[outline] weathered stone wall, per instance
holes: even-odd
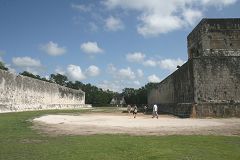
[[[190,115],[191,109],[190,105],[191,106],[194,100],[193,93],[194,93],[193,88],[193,73],[192,62],[191,60],[187,62],[181,67],[161,82],[160,83],[155,89],[151,90],[149,94],[148,95],[148,105],[151,106],[154,104],[158,104],[160,112],[164,112],[185,117]]]
[[[85,106],[85,93],[80,90],[74,90],[69,88],[63,87],[59,85],[38,80],[31,78],[19,75],[17,76],[6,71],[0,70],[0,112],[22,111],[29,110],[52,109],[61,109],[76,108]]]
[[[186,117],[192,116],[199,117],[205,117],[209,116],[214,117],[231,117],[233,116],[240,117],[240,19],[203,19],[189,35],[188,38],[188,53],[189,59],[187,63],[160,83],[157,88],[151,91],[149,95],[149,105],[155,103],[160,105],[160,111],[171,113],[175,115]]]
[[[196,103],[205,102],[213,102],[218,103],[225,102],[223,103],[230,102],[236,102],[240,103],[240,57],[227,57],[229,58],[221,57],[205,57],[203,58],[199,58],[193,59],[194,77],[194,88],[195,86],[194,94],[194,98]]]
[[[232,116],[236,116],[240,117],[240,111],[239,113],[240,107],[240,57],[227,57],[229,58],[221,57],[204,57],[198,58],[193,59],[194,77],[194,99],[196,110],[196,116],[201,117],[206,116],[227,117]]]
[[[201,102],[203,103],[198,103],[193,106],[194,107],[195,117],[240,117],[240,103],[231,103],[225,102],[219,103],[215,103]],[[191,114],[193,114],[192,112]]]
[[[148,95],[148,103],[151,104],[158,104],[162,103],[166,104],[170,103],[174,103],[174,79],[170,76],[169,76],[156,87],[157,88],[152,89]]]
[[[189,59],[196,57],[209,56],[240,56],[240,19],[203,19],[188,36],[188,53]]]

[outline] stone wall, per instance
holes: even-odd
[[[236,19],[203,19],[194,29],[187,38],[188,40],[188,61],[176,71],[161,82],[159,83],[158,87],[150,91],[148,99],[149,105],[158,104],[161,111],[184,117],[188,117],[192,116],[199,117],[240,117],[240,19]]]
[[[240,19],[232,19],[228,18],[230,19],[203,19],[188,36],[187,38],[188,42],[188,55],[189,59],[198,57],[209,56],[240,56]]]
[[[194,95],[195,101],[196,103],[209,102],[222,103],[231,102],[240,103],[240,57],[227,57],[229,58],[221,57],[205,57],[203,58],[197,58],[192,61],[194,61],[193,65],[194,71],[194,88],[195,86]]]
[[[193,117],[200,117],[198,118],[205,117],[240,117],[240,103],[230,103],[226,102],[218,103],[212,103],[205,102],[201,103],[198,103],[193,106],[194,113],[190,113],[196,115]]]
[[[211,116],[212,117],[231,117],[233,116],[240,117],[240,57],[227,57],[229,58],[221,57],[204,57],[198,58],[193,59],[194,77],[194,98],[196,113],[195,113],[197,117]]]
[[[191,60],[187,62],[181,67],[161,82],[160,83],[156,88],[151,90],[148,95],[148,105],[151,106],[154,104],[158,104],[160,113],[161,112],[169,113],[183,117],[186,117],[190,115],[191,109],[190,105],[191,106],[194,100],[193,93],[194,93],[193,86],[193,75],[192,60]]]
[[[6,71],[0,70],[0,112],[22,111],[29,110],[52,109],[66,109],[77,108],[85,106],[86,108],[85,101],[85,93],[80,90],[75,90],[61,86],[56,84],[43,81],[19,75],[17,76]]]
[[[160,112],[170,113],[182,117],[188,117],[192,116],[199,117],[205,117],[209,116],[214,117],[231,117],[233,116],[240,117],[240,57],[230,57],[226,58],[222,57],[203,57],[199,58],[195,58],[191,59],[187,62],[180,68],[161,82],[159,84],[155,89],[151,90],[148,96],[148,103],[151,107],[154,104],[158,104]]]

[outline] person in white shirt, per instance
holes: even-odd
[[[158,106],[155,104],[154,103],[153,110],[153,114],[152,118],[154,118],[156,116],[158,120],[158,112],[157,114],[158,110]]]

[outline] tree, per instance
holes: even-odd
[[[66,88],[67,87],[78,90],[83,88],[84,84],[82,82],[76,81],[73,83],[72,81],[68,81],[66,84]]]
[[[122,93],[125,98],[126,103],[129,104],[137,104],[137,90],[133,88],[124,88]]]
[[[127,104],[139,104],[137,105],[147,104],[147,99],[149,91],[154,88],[159,84],[156,83],[149,83],[145,85],[145,86],[138,89],[131,88],[127,88],[123,89],[123,92],[122,93],[125,98]]]
[[[27,71],[25,71],[19,74],[25,76],[30,77],[36,79],[42,80],[40,79],[42,78],[38,75],[35,75]]]
[[[4,63],[0,61],[0,69],[8,71],[8,69],[9,68],[5,67]]]
[[[66,86],[67,84],[68,79],[67,76],[59,74],[54,75],[56,74],[51,74],[50,77],[50,81],[54,82],[62,86]]]
[[[47,82],[54,83],[46,78],[41,78],[42,81],[45,81]]]

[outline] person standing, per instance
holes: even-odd
[[[148,113],[147,112],[147,105],[144,105],[144,114]]]
[[[133,109],[133,115],[135,119],[137,114],[138,109],[137,111],[137,106],[135,105]]]
[[[153,114],[152,118],[154,118],[156,116],[158,120],[158,112],[157,114],[158,110],[158,106],[155,104],[154,103],[153,110]]]
[[[131,111],[131,105],[127,105],[127,110],[129,115]]]

